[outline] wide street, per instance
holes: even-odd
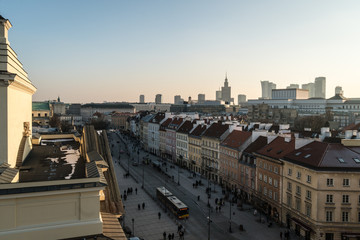
[[[215,209],[215,198],[219,199],[224,197],[219,186],[215,184],[211,184],[211,198],[209,199],[211,207],[210,217],[211,221],[210,228],[208,223],[209,209],[207,206],[208,198],[205,190],[208,185],[207,180],[198,176],[194,176],[188,171],[169,163],[165,164],[161,164],[161,170],[151,165],[142,164],[142,158],[148,155],[152,162],[157,162],[162,163],[160,158],[157,157],[140,150],[138,156],[136,147],[127,137],[114,132],[109,132],[109,142],[112,154],[120,190],[123,196],[125,191],[129,188],[133,187],[133,194],[128,194],[126,200],[123,198],[126,213],[125,216],[125,224],[133,230],[134,229],[135,236],[141,237],[147,240],[156,240],[163,239],[163,233],[174,233],[175,239],[179,239],[177,232],[177,224],[181,224],[186,228],[184,239],[208,239],[210,229],[210,239],[280,239],[280,232],[286,230],[274,224],[269,228],[266,223],[262,223],[258,222],[259,216],[253,216],[254,209],[248,205],[244,205],[244,210],[239,211],[234,203],[231,207],[231,212],[229,202],[226,202],[219,213]],[[189,220],[177,220],[174,215],[162,207],[156,197],[155,192],[155,188],[160,186],[164,186],[188,206],[190,215]],[[196,188],[192,187],[196,180],[202,181],[203,185]],[[245,231],[239,231],[239,224],[243,225]],[[142,210],[142,203],[145,203],[145,208]],[[127,170],[131,176],[126,177]],[[161,218],[157,217],[160,211]],[[231,233],[229,230],[231,222]],[[128,150],[129,154],[125,154]],[[138,208],[140,203],[140,211]]]

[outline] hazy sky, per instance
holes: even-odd
[[[342,86],[346,97],[360,97],[360,1],[303,0],[295,1],[232,1],[186,0],[172,1],[132,0],[100,1],[80,0],[42,1],[0,0],[0,14],[9,19],[13,26],[9,33],[9,38],[12,48],[16,51],[37,90],[33,100],[43,100],[54,99],[59,95],[64,102],[138,101],[140,93],[145,95],[145,101],[154,101],[156,93],[162,93],[164,102],[173,102],[174,95],[181,95],[185,100],[190,96],[197,100],[197,93],[204,93],[207,99],[215,99],[215,92],[223,84],[226,71],[236,103],[238,94],[246,94],[249,100],[261,96],[260,80],[268,80],[276,83],[278,88],[284,88],[291,83],[301,84],[311,82],[318,76],[325,76],[327,80],[327,97],[333,97],[335,86]]]

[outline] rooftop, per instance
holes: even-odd
[[[220,122],[218,123],[214,123],[207,129],[203,135],[207,137],[219,138],[228,130],[229,126],[227,124],[223,124]]]
[[[193,127],[193,122],[188,120],[186,120],[179,128],[177,131],[179,133],[185,133],[185,134],[190,132]]]
[[[246,132],[237,130],[233,130],[225,139],[221,144],[222,146],[226,147],[235,148],[235,149],[240,147],[250,136],[251,138],[251,132]]]
[[[72,140],[61,142],[47,142],[46,145],[34,145],[32,150],[20,168],[19,181],[22,182],[46,181],[57,180],[72,179],[85,178],[85,160],[80,156],[79,147],[79,143]]]
[[[255,152],[264,147],[267,143],[267,138],[263,136],[259,136],[256,140],[249,145],[243,152],[251,154],[254,152]]]
[[[204,132],[207,128],[207,125],[201,124],[199,125],[194,129],[190,132],[190,134],[191,136],[200,137]]]
[[[256,152],[261,155],[262,155],[276,159],[279,159],[291,152],[295,149],[295,139],[293,138],[277,137],[271,142]]]
[[[49,102],[32,102],[32,110],[35,111],[42,111],[40,110],[44,111],[45,110],[50,111],[50,107]]]

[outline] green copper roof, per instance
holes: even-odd
[[[50,110],[50,107],[49,102],[32,102],[32,110],[35,111],[41,111]]]

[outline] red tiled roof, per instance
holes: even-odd
[[[198,137],[202,135],[207,128],[207,125],[199,125],[192,131],[191,131],[190,135],[192,136],[196,136]]]
[[[184,119],[180,117],[174,117],[172,121],[171,121],[167,127],[168,129],[177,130],[179,126],[180,126]]]
[[[233,130],[224,140],[221,144],[223,146],[233,148],[239,148],[250,136],[251,138],[251,132],[246,132],[237,130]]]
[[[189,133],[192,128],[193,128],[193,124],[192,121],[186,120],[179,128],[177,131],[177,132],[182,133]]]
[[[360,128],[360,123],[357,124],[353,123],[343,128],[343,132],[345,132],[347,130],[359,130]]]
[[[276,159],[279,159],[286,155],[294,150],[295,150],[295,139],[291,138],[277,137],[270,143],[259,150],[257,152],[258,154],[262,155]],[[289,139],[289,141],[286,140]]]
[[[251,153],[255,152],[263,147],[267,144],[267,138],[263,136],[259,136],[256,140],[249,145],[243,152],[253,154]]]
[[[303,165],[318,168],[324,168],[328,169],[332,168],[336,170],[354,168],[360,170],[360,157],[359,148],[346,147],[341,144],[335,143],[327,143],[314,141],[314,142],[308,144],[286,155],[284,159],[293,162]]]
[[[165,130],[170,123],[171,123],[172,119],[173,118],[169,118],[163,122],[160,126],[160,130],[166,131]]]
[[[229,126],[230,125],[219,123],[214,123],[205,131],[206,132],[202,135],[208,137],[219,138],[228,130]]]

